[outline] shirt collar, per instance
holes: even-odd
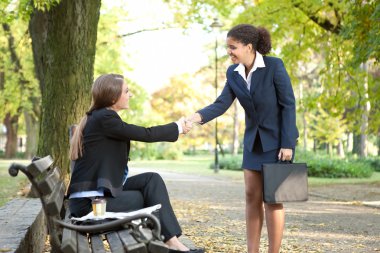
[[[266,67],[264,62],[263,57],[258,51],[256,51],[256,55],[255,59],[254,64],[248,75],[253,72],[258,68],[262,68]],[[239,64],[234,70],[235,71],[237,71],[240,75],[244,77],[245,75],[245,68],[244,64],[240,63]]]

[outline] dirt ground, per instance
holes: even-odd
[[[285,203],[286,221],[283,242],[281,252],[380,252],[380,207],[371,207],[364,205],[362,201],[380,201],[380,183],[364,185],[336,185],[325,187],[310,187],[309,192],[309,201],[298,203]],[[198,246],[205,247],[208,253],[246,253],[244,206],[244,187],[243,182],[230,180],[214,177],[204,177],[171,173],[160,173],[166,182],[176,214],[182,226],[184,234],[188,237]],[[267,252],[267,235],[264,221],[261,244],[261,252]]]

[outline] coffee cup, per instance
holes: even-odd
[[[94,198],[92,201],[92,207],[94,216],[97,217],[105,215],[106,209],[106,199],[104,198]]]

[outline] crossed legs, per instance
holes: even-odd
[[[246,216],[247,238],[248,253],[259,253],[261,231],[263,223],[264,213],[265,212],[266,223],[268,232],[268,236],[269,246],[268,253],[278,253],[280,249],[284,226],[284,209],[282,204],[263,204],[262,191],[262,182],[261,173],[253,170],[244,170],[245,187],[246,197]]]

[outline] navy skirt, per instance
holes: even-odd
[[[278,157],[279,149],[272,150],[265,152],[263,152],[261,140],[259,135],[256,135],[254,146],[252,152],[251,151],[250,152],[248,147],[244,146],[242,168],[245,169],[257,171],[261,171],[262,169],[262,164],[267,163],[275,163],[278,161]]]

